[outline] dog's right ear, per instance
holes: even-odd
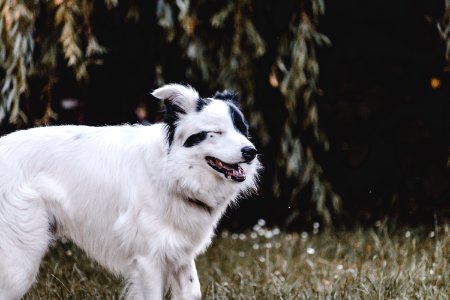
[[[235,91],[225,90],[222,92],[216,92],[216,94],[212,97],[215,99],[219,99],[225,101],[231,102],[232,103],[237,107],[239,108],[240,106],[240,99],[239,95]]]
[[[165,105],[168,110],[183,114],[188,113],[196,109],[197,103],[199,99],[199,95],[197,91],[190,86],[186,86],[179,84],[167,84],[153,91],[152,94],[155,97],[164,100]]]

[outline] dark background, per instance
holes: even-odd
[[[323,109],[322,118],[325,130],[329,135],[333,149],[323,157],[323,165],[343,199],[353,199],[345,202],[346,212],[358,211],[365,219],[376,213],[402,215],[410,222],[432,221],[434,211],[439,215],[448,215],[450,192],[448,160],[450,140],[450,107],[449,70],[444,71],[443,45],[438,42],[438,34],[433,20],[442,12],[442,4],[437,1],[330,1],[327,5],[328,14],[323,23],[323,29],[335,44],[324,56],[322,67],[322,85],[327,94],[323,101],[319,101]],[[431,78],[437,78],[443,82],[439,88],[433,89],[430,83]]]

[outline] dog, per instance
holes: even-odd
[[[249,139],[248,125],[239,107],[236,94],[228,91],[220,92],[209,98],[202,98],[193,87],[177,84],[167,84],[153,91],[152,95],[164,101],[165,107],[164,121],[150,126],[130,125],[97,127],[66,125],[35,128],[15,132],[0,138],[0,300],[20,299],[34,282],[43,256],[51,242],[58,238],[65,238],[72,241],[103,266],[127,280],[123,295],[127,299],[162,299],[168,286],[173,299],[201,299],[201,290],[195,264],[196,255],[203,253],[211,242],[217,224],[227,207],[239,198],[255,191],[261,166],[255,146]]]

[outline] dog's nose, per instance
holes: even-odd
[[[254,147],[250,146],[246,146],[241,149],[243,159],[247,162],[249,162],[253,160],[256,156],[257,155],[257,151]]]

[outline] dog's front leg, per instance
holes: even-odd
[[[163,264],[159,263],[154,259],[141,257],[134,260],[132,267],[127,279],[128,282],[125,291],[125,300],[161,300],[164,296],[164,290],[167,280],[168,273],[166,272],[166,268]]]
[[[172,300],[197,300],[201,299],[201,292],[200,285],[195,264],[193,258],[189,263],[174,270],[172,274],[171,279]]]

